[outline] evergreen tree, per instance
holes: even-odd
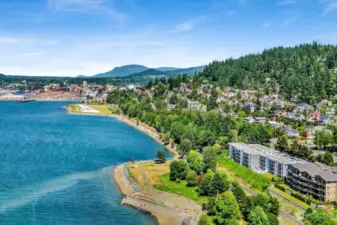
[[[286,135],[281,135],[283,136],[280,136],[277,140],[276,146],[275,146],[277,150],[282,151],[283,151],[283,152],[288,150],[289,148],[288,143],[288,139]]]
[[[259,206],[256,207],[256,208],[252,210],[248,216],[248,219],[249,225],[268,225],[269,223],[268,217],[261,207]]]

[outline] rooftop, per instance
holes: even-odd
[[[238,149],[242,150],[247,153],[252,154],[264,156],[269,158],[272,160],[284,163],[285,164],[292,164],[303,163],[304,161],[300,159],[296,158],[280,152],[274,149],[270,148],[257,144],[250,144],[250,145],[242,143],[230,143],[230,145],[231,145]]]
[[[291,165],[295,168],[302,172],[306,172],[312,177],[319,176],[325,180],[327,182],[337,182],[337,169],[335,168],[329,167],[329,166],[318,163],[307,163],[303,164],[297,164]]]

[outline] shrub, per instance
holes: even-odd
[[[187,163],[183,161],[177,160],[173,161],[172,161],[170,165],[170,180],[174,181],[178,179],[183,180],[185,180],[187,175],[188,169]]]
[[[187,186],[188,186],[192,187],[197,185],[198,177],[196,173],[192,170],[191,169],[188,173],[186,178],[187,182]]]
[[[288,191],[287,190],[285,187],[280,185],[276,183],[275,186],[277,188],[283,191],[284,192]]]

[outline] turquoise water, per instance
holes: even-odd
[[[163,147],[144,134],[113,118],[104,117],[68,115],[62,107],[68,103],[62,102],[37,102],[22,104],[7,102],[0,102],[0,224],[11,225],[26,225],[63,224],[68,225],[107,224],[111,225],[118,224],[155,224],[154,219],[149,215],[127,206],[120,206],[122,196],[112,174],[114,165],[127,161],[132,157],[138,160],[155,158],[157,149],[162,151]]]

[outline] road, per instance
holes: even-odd
[[[282,210],[280,210],[279,215],[279,217],[283,219],[285,221],[291,224],[296,225],[304,225],[304,223],[298,220],[297,219],[286,212]],[[250,189],[250,188],[245,186],[240,183],[241,188],[251,195],[256,195],[256,192]],[[279,221],[281,225],[286,225],[288,224],[282,221]],[[274,192],[269,192],[273,195]]]

